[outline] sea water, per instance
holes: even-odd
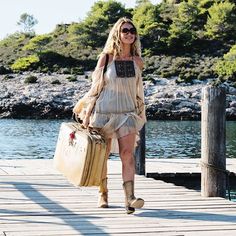
[[[23,119],[0,119],[0,159],[47,159],[53,157],[58,136],[59,128],[62,122],[66,122],[68,120],[45,120]],[[148,121],[145,128],[146,130],[146,158],[200,158],[201,150],[201,134],[200,121]],[[226,154],[228,158],[236,158],[236,121],[228,121],[226,124]]]
[[[53,157],[58,136],[59,128],[62,122],[66,122],[69,120],[44,120],[22,119],[0,119],[0,159],[49,159]],[[146,158],[200,158],[201,134],[200,121],[148,121],[145,127],[146,133]],[[236,158],[236,121],[228,121],[226,124],[226,154],[228,158]],[[231,195],[233,201],[236,201],[236,191],[232,190]],[[118,158],[114,156],[111,158]]]

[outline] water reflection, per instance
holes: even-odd
[[[0,159],[23,158],[39,158],[52,158],[55,148],[59,127],[62,121],[54,120],[13,120],[8,119],[4,120],[0,120],[0,141],[1,145],[0,152]]]
[[[150,158],[200,158],[201,154],[201,121],[149,121],[146,126],[146,138],[147,140],[146,145],[147,157]],[[226,124],[226,154],[228,158],[236,158],[236,121],[228,121]]]
[[[57,138],[60,125],[64,120],[18,120],[7,119],[3,120],[0,120],[0,159],[21,158],[28,158],[32,159],[41,158],[52,158],[54,153]],[[146,126],[146,158],[200,158],[201,151],[200,148],[201,143],[200,136],[200,121],[149,121]],[[227,123],[227,130],[226,134],[227,142],[227,157],[236,158],[236,122],[231,121]]]
[[[200,138],[200,122],[196,121],[149,121],[146,127],[146,137],[147,141],[146,145],[147,155],[148,158],[195,158],[200,157],[200,147],[201,143]]]

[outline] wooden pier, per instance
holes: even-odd
[[[121,171],[121,162],[114,160],[109,160],[109,197],[110,209],[101,209],[96,207],[98,193],[97,188],[76,188],[67,182],[65,178],[52,167],[52,160],[0,160],[0,236],[56,236],[79,235],[153,235],[168,236],[179,235],[193,236],[218,235],[231,236],[236,235],[236,204],[223,198],[215,197],[207,198],[201,196],[199,191],[189,189],[159,180],[155,180],[144,176],[136,176],[136,195],[145,199],[145,208],[136,211],[134,215],[127,215],[124,210],[124,196],[122,188]],[[152,173],[200,173],[199,160],[183,160],[169,159],[167,160],[146,160],[146,170],[149,176]],[[236,160],[229,160],[227,168],[235,172]]]

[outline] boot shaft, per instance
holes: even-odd
[[[99,187],[99,193],[104,194],[102,193],[107,193],[108,191],[107,182],[107,178],[104,178],[101,182],[100,186]]]
[[[108,193],[107,182],[107,178],[103,179],[99,187],[99,192],[98,207],[103,208],[108,208]]]
[[[123,183],[123,187],[125,194],[125,198],[126,196],[127,201],[132,201],[130,200],[135,199],[134,192],[134,181],[127,181]]]
[[[127,181],[123,183],[123,185],[125,196],[125,202],[126,210],[127,214],[131,214],[135,212],[135,208],[142,208],[144,204],[144,200],[140,198],[136,198],[134,195],[134,181]]]

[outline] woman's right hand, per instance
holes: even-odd
[[[85,128],[87,128],[89,125],[90,117],[86,116],[83,120],[82,126]]]

